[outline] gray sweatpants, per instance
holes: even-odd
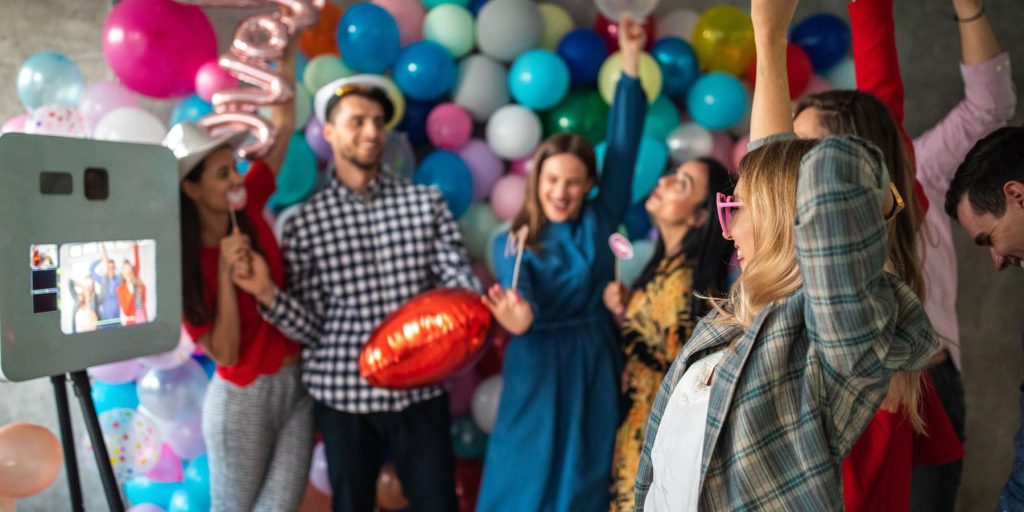
[[[239,387],[215,375],[207,390],[203,411],[203,432],[208,451],[211,491],[211,511],[297,511],[305,492],[313,446],[312,401],[301,384],[299,366],[292,365],[281,368],[276,374],[261,376],[247,386]]]

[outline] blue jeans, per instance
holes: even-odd
[[[1022,422],[1014,441],[1015,456],[1010,475],[1000,498],[997,511],[1024,511],[1024,382],[1021,387],[1022,394],[1020,401],[1022,416]],[[1022,349],[1024,349],[1024,336],[1022,336]]]

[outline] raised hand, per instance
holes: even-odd
[[[638,76],[639,72],[639,58],[647,42],[647,36],[641,24],[634,20],[628,16],[624,16],[620,22],[618,33],[618,40],[622,56],[622,69],[624,73],[634,78]]]

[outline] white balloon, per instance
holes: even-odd
[[[655,248],[654,243],[649,240],[638,240],[633,242],[634,257],[629,260],[622,260],[620,263],[620,278],[623,285],[630,288],[640,276],[647,265],[653,256]]]
[[[602,14],[611,20],[617,22],[621,20],[624,16],[628,15],[635,20],[641,20],[648,16],[657,6],[659,0],[596,0],[595,2],[598,9]]]
[[[154,115],[140,108],[130,107],[123,107],[114,110],[103,117],[97,125],[93,135],[95,139],[156,144],[160,144],[166,134],[167,130],[163,123]]]
[[[504,62],[510,62],[520,54],[539,45],[543,34],[543,18],[537,5],[533,1],[513,0],[491,0],[483,5],[477,15],[477,44],[482,52]]]
[[[682,8],[671,10],[666,16],[659,17],[656,27],[656,37],[658,40],[668,37],[677,37],[691,43],[694,28],[700,16],[700,14],[690,9]]]
[[[672,161],[678,164],[701,157],[712,156],[714,148],[714,140],[712,134],[705,128],[694,122],[685,122],[671,132],[666,139]]]
[[[475,391],[472,400],[471,411],[474,421],[481,430],[487,433],[492,432],[496,421],[502,388],[502,376],[499,374],[487,378],[481,381]]]
[[[542,130],[540,119],[531,109],[518,105],[507,105],[497,110],[487,122],[486,131],[486,138],[488,143],[497,155],[509,160],[521,158],[529,155],[541,140]]]
[[[489,57],[479,54],[474,54],[462,60],[459,67],[459,75],[457,83],[453,91],[453,101],[468,110],[476,122],[484,122],[501,107],[511,102],[507,82],[507,70],[503,65]]]

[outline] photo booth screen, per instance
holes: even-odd
[[[156,241],[146,240],[73,243],[32,245],[30,255],[31,260],[33,312],[45,313],[59,310],[61,331],[66,335],[108,330],[149,323],[156,320]]]

